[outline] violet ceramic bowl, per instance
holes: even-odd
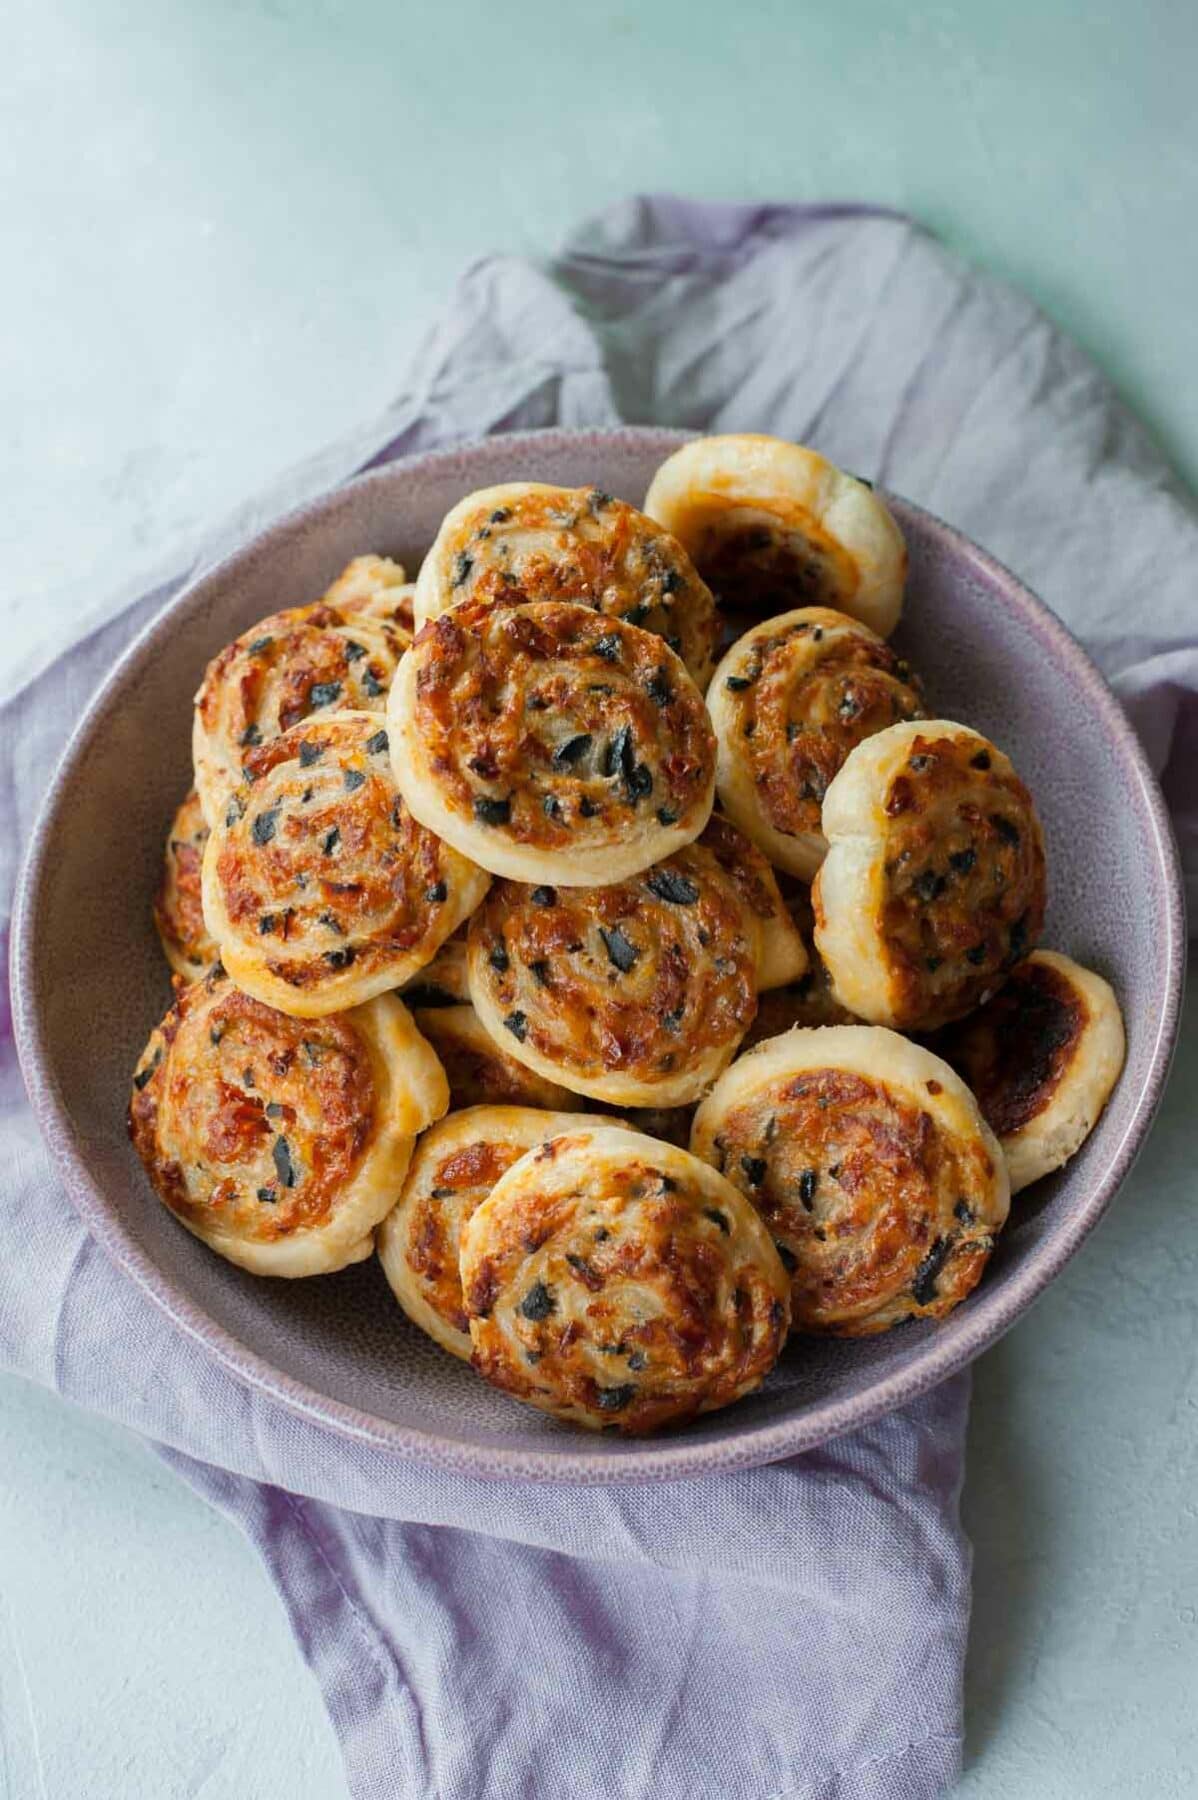
[[[175,1222],[152,1193],[125,1135],[127,1089],[137,1053],[169,1001],[167,973],[150,923],[150,902],[171,812],[189,784],[190,702],[208,657],[262,614],[317,597],[351,556],[372,549],[416,566],[445,511],[470,489],[518,478],[600,486],[639,504],[653,470],[685,434],[630,429],[604,433],[532,432],[393,463],[300,510],[196,582],[155,619],[112,672],[74,734],[42,810],[23,875],[15,932],[14,991],[18,1044],[31,1097],[72,1199],[102,1246],[160,1308],[240,1377],[339,1434],[477,1476],[583,1481],[664,1479],[758,1463],[810,1448],[906,1402],[961,1367],[1006,1330],[1074,1254],[1110,1204],[1142,1143],[1164,1086],[1179,1015],[1185,929],[1175,853],[1162,800],[1124,715],[1097,671],[1055,617],[1007,571],[945,524],[897,498],[891,501],[910,548],[910,585],[898,642],[925,676],[932,712],[970,722],[1007,749],[1038,800],[1049,850],[1050,906],[1045,942],[1108,974],[1124,1007],[1128,1038],[1127,1067],[1097,1130],[1066,1170],[1019,1196],[981,1286],[949,1319],[858,1342],[795,1339],[760,1393],[660,1440],[621,1440],[563,1427],[495,1392],[408,1324],[373,1260],[337,1275],[297,1282],[258,1280],[217,1259]]]

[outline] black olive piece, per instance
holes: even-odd
[[[988,751],[980,750],[970,760],[970,767],[984,771],[991,769],[991,758]]]
[[[704,1208],[704,1216],[716,1225],[723,1235],[730,1235],[731,1228],[727,1216],[717,1208]]]
[[[447,882],[441,880],[430,886],[425,892],[425,900],[431,904],[438,904],[447,900],[448,892]]]
[[[246,747],[259,745],[262,741],[260,729],[256,723],[250,723],[244,730],[239,739],[239,746]]]
[[[607,1240],[611,1235],[609,1229],[603,1226],[595,1227],[594,1236],[596,1242],[602,1242]]]
[[[209,1033],[210,1043],[213,1047],[217,1047],[221,1042],[225,1032],[226,1027],[223,1023],[211,1028]]]
[[[324,855],[330,855],[336,848],[340,841],[340,832],[339,827],[333,826],[322,840],[321,848]]]
[[[561,814],[561,806],[557,797],[551,794],[545,794],[542,801],[542,811],[548,818],[558,818]]]
[[[636,1389],[634,1384],[629,1383],[607,1388],[597,1388],[596,1397],[598,1408],[607,1411],[621,1410],[635,1398]]]
[[[806,1210],[811,1211],[818,1182],[818,1170],[814,1168],[807,1168],[801,1172],[799,1180],[799,1199]]]
[[[285,1109],[280,1103],[272,1101],[268,1103],[265,1108],[266,1117],[277,1118],[284,1116]]]
[[[979,966],[986,960],[987,952],[987,947],[984,942],[973,946],[964,953],[966,961],[975,966]]]
[[[529,897],[531,903],[540,907],[550,907],[555,905],[557,901],[557,892],[554,887],[547,885],[539,885],[531,889]]]
[[[589,818],[599,815],[602,808],[584,794],[579,801],[579,816],[583,818]]]
[[[476,820],[490,826],[504,825],[510,821],[511,811],[510,799],[479,795],[474,798],[473,810]]]
[[[339,935],[344,935],[344,930],[340,922],[331,911],[326,910],[318,916],[318,922],[324,925]]]
[[[635,605],[621,616],[623,622],[635,627],[639,627],[648,615],[650,609],[648,604],[642,602]]]
[[[365,748],[368,754],[380,754],[386,752],[389,747],[388,733],[384,728],[376,732],[366,741]]]
[[[932,902],[942,894],[947,886],[947,879],[932,869],[926,869],[918,876],[913,884],[913,889],[921,901]]]
[[[141,1070],[136,1073],[133,1078],[133,1085],[139,1092],[145,1087],[160,1064],[162,1059],[162,1051],[160,1047],[155,1053],[150,1062]]]
[[[439,1186],[431,1189],[431,1198],[440,1200],[454,1197],[456,1190],[452,1187]]]
[[[268,1204],[275,1204],[277,1201],[277,1193],[274,1187],[266,1186],[260,1187],[256,1190],[258,1200],[263,1203]]]
[[[384,693],[384,685],[376,676],[372,668],[368,666],[362,678],[362,685],[368,697],[377,699]]]
[[[531,1322],[538,1322],[550,1316],[555,1311],[555,1301],[551,1290],[542,1281],[537,1281],[530,1288],[516,1308],[517,1312]]]
[[[331,968],[336,970],[345,968],[351,965],[356,959],[356,950],[351,946],[347,945],[323,953],[323,959]]]
[[[748,689],[752,684],[752,677],[728,676],[725,681],[725,686],[729,691],[738,692]]]
[[[593,648],[596,654],[608,662],[615,663],[619,661],[620,653],[620,640],[618,634],[612,633],[607,633],[596,639]]]
[[[758,1186],[764,1181],[767,1171],[767,1164],[764,1158],[743,1155],[740,1160],[740,1166],[751,1186]]]
[[[960,851],[950,853],[948,860],[951,867],[957,874],[967,874],[975,866],[977,859],[976,851],[970,846]]]
[[[506,972],[509,967],[509,958],[505,946],[501,940],[497,940],[491,947],[488,960],[491,968],[500,973]]]
[[[308,697],[309,708],[312,710],[331,705],[342,695],[342,684],[338,681],[316,684],[310,689]]]
[[[592,488],[587,496],[587,503],[592,512],[598,512],[611,504],[613,496],[603,490]]]
[[[916,755],[910,759],[909,768],[911,772],[920,773],[924,772],[930,765],[932,759],[927,755]]]
[[[353,769],[345,769],[343,776],[344,789],[348,792],[355,791],[365,784],[367,777],[365,772]]]
[[[238,796],[234,795],[230,798],[225,815],[225,822],[226,828],[232,828],[244,814],[244,804]]]
[[[500,507],[493,510],[489,516],[490,523],[495,524],[507,522],[512,516],[510,507]]]
[[[252,1067],[246,1067],[243,1071],[242,1078],[244,1086],[248,1089],[253,1089],[256,1085]]]
[[[797,1259],[792,1251],[781,1241],[776,1241],[775,1246],[784,1268],[788,1273],[793,1273],[797,1266]]]
[[[678,823],[679,814],[671,808],[663,806],[657,810],[657,820],[664,827],[668,827]]]
[[[1003,815],[997,814],[990,814],[990,821],[1004,842],[1012,846],[1017,846],[1021,840],[1021,835],[1017,826]]]
[[[681,905],[693,905],[699,900],[699,887],[689,877],[668,868],[661,868],[650,874],[646,881],[647,888],[658,898],[669,903]]]
[[[272,1155],[279,1181],[286,1187],[291,1188],[297,1186],[297,1173],[286,1137],[280,1136],[275,1141],[272,1151]]]
[[[631,1372],[642,1372],[648,1366],[648,1359],[645,1353],[639,1349],[635,1349],[627,1354],[627,1366]]]
[[[954,1205],[954,1216],[962,1223],[967,1225],[974,1222],[975,1215],[972,1208],[966,1200],[960,1198]]]
[[[272,645],[273,639],[269,634],[255,639],[248,647],[250,654],[258,655],[262,653]]]
[[[580,733],[560,743],[554,751],[551,759],[553,768],[559,772],[575,765],[586,755],[592,746],[593,739],[590,733]]]
[[[260,916],[258,929],[260,935],[266,935],[276,931],[278,924],[278,916],[273,913],[267,913]]]
[[[261,846],[273,840],[280,806],[275,806],[257,815],[252,824],[252,836],[255,843]]]
[[[523,1042],[527,1034],[527,1021],[526,1016],[521,1010],[515,1010],[505,1017],[503,1021],[505,1027],[518,1041]]]
[[[620,727],[608,743],[604,756],[601,772],[608,778],[615,776],[631,765],[633,757],[631,728],[626,725]]]
[[[945,1237],[936,1239],[917,1269],[912,1285],[912,1297],[918,1305],[927,1305],[937,1296],[936,1281],[952,1247],[952,1239]]]
[[[539,959],[529,964],[529,968],[539,986],[544,987],[549,984],[549,964],[547,960]]]
[[[600,932],[609,960],[622,973],[629,973],[637,960],[640,952],[619,927],[615,926],[610,928],[600,927]]]
[[[629,800],[635,805],[639,799],[646,797],[651,793],[653,786],[653,775],[645,763],[637,763],[625,773],[625,786]]]
[[[301,768],[307,768],[319,761],[323,753],[323,746],[311,740],[302,740],[299,746],[298,759]]]
[[[658,667],[646,683],[646,691],[651,699],[660,706],[668,704],[672,697],[672,693],[665,669]]]
[[[685,1004],[681,1004],[662,1015],[661,1023],[664,1029],[671,1034],[676,1033],[680,1027],[685,1011]]]
[[[473,559],[467,552],[460,552],[455,559],[451,585],[455,589],[467,581],[473,568]]]
[[[350,640],[346,642],[345,653],[345,658],[348,663],[356,661],[367,655],[367,651],[365,647],[356,641]]]

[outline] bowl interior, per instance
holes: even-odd
[[[277,527],[196,584],[130,650],[80,727],[48,799],[26,873],[15,962],[20,1046],[40,1116],[76,1200],[99,1238],[161,1306],[242,1374],[343,1431],[478,1473],[579,1479],[648,1478],[749,1462],[804,1448],[871,1417],[948,1375],[1006,1327],[1085,1237],[1127,1169],[1159,1097],[1176,1023],[1182,931],[1172,848],[1158,796],[1116,703],[1061,626],[999,566],[915,506],[893,501],[911,552],[910,592],[898,642],[924,675],[933,711],[972,723],[1006,749],[1035,794],[1046,827],[1051,893],[1045,942],[1108,974],[1122,1000],[1128,1031],[1128,1066],[1096,1133],[1064,1172],[1019,1197],[981,1288],[949,1320],[855,1343],[795,1339],[760,1393],[661,1441],[628,1442],[564,1428],[495,1393],[406,1322],[373,1261],[336,1276],[296,1283],[257,1280],[218,1260],[177,1225],[154,1196],[128,1143],[124,1121],[130,1070],[170,991],[148,911],[168,822],[189,781],[190,702],[207,659],[231,637],[268,611],[316,597],[351,556],[371,548],[416,566],[446,509],[469,489],[508,479],[593,482],[635,503],[680,434],[627,431],[601,434],[531,433],[395,464],[343,489]]]

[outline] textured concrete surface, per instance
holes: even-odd
[[[1020,281],[1093,350],[1191,475],[1198,473],[1198,152],[1192,100],[1198,16],[1183,0],[1013,1],[997,10],[959,0],[897,8],[883,0],[746,0],[737,9],[665,0],[570,9],[542,0],[502,9],[472,0],[407,5],[357,0],[9,0],[0,59],[0,394],[1,684],[114,585],[153,565],[175,537],[370,410],[392,387],[458,267],[483,250],[547,248],[577,217],[629,189],[668,188],[721,197],[868,197],[911,208],[969,253]],[[1198,1026],[1191,1008],[1188,1048],[1159,1129],[1109,1223],[1033,1313],[978,1366],[966,1508],[977,1560],[966,1794],[996,1800],[1188,1795],[1198,1790],[1198,1330],[1194,1302],[1198,1239],[1186,1109],[1198,1076]],[[0,1791],[5,1800],[343,1800],[336,1745],[273,1596],[248,1549],[133,1440],[15,1381],[0,1382]]]

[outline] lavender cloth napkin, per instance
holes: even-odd
[[[356,1800],[427,1795],[449,1800],[924,1800],[950,1786],[959,1767],[961,1676],[968,1612],[968,1548],[957,1519],[968,1389],[963,1375],[907,1410],[811,1456],[736,1475],[648,1489],[503,1486],[434,1472],[343,1441],[242,1385],[183,1337],[105,1261],[64,1199],[26,1107],[8,1028],[0,1039],[0,1126],[7,1233],[0,1273],[0,1360],[150,1437],[186,1479],[243,1526],[262,1552],[325,1694]],[[798,437],[954,521],[1015,567],[1085,639],[1129,705],[1173,801],[1191,883],[1198,872],[1197,524],[1159,455],[1081,353],[1018,295],[968,269],[902,216],[859,207],[741,207],[635,200],[585,225],[548,269],[494,257],[468,271],[398,398],[375,423],[290,475],[223,528],[183,551],[150,594],[121,593],[72,625],[77,641],[0,710],[0,899],[7,915],[19,846],[69,724],[132,634],[191,574],[283,509],[365,467],[438,442],[518,427],[639,420]]]

